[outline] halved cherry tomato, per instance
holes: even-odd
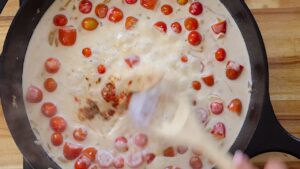
[[[103,74],[106,73],[106,67],[102,64],[100,64],[97,69],[99,74]]]
[[[136,56],[130,56],[132,57],[125,58],[125,63],[131,68],[138,64],[139,64],[140,60],[140,57]]]
[[[70,143],[65,143],[63,148],[63,152],[64,156],[67,160],[73,160],[77,158],[81,153],[83,148],[82,147],[81,145]]]
[[[154,153],[147,153],[144,158],[146,159],[144,160],[148,163],[146,164],[150,164],[156,157]]]
[[[60,68],[61,64],[59,60],[55,58],[48,58],[45,63],[45,68],[48,73],[52,73],[53,74],[58,72]]]
[[[57,111],[57,108],[55,104],[50,102],[48,102],[44,103],[41,107],[41,111],[43,114],[44,115],[47,117],[54,117],[52,116],[56,115]]]
[[[128,4],[134,4],[138,1],[136,0],[126,0],[124,1]]]
[[[116,23],[122,20],[123,18],[123,14],[122,10],[116,7],[112,7],[109,12],[108,17],[109,21]]]
[[[242,103],[240,99],[236,98],[232,100],[228,106],[229,111],[233,112],[234,113],[238,113],[236,114],[240,115],[242,111]]]
[[[54,92],[57,88],[57,83],[53,78],[49,78],[45,80],[44,84],[44,88],[49,92]]]
[[[54,146],[60,146],[63,142],[63,137],[61,133],[53,133],[51,136],[51,141]]]
[[[121,137],[117,137],[115,140],[114,147],[119,151],[124,152],[128,151],[128,140],[123,136],[119,136]]]
[[[203,165],[203,164],[199,156],[195,156],[191,157],[189,162],[192,169],[202,169]]]
[[[176,33],[181,33],[182,31],[182,27],[180,23],[179,22],[175,22],[171,24],[171,29]]]
[[[59,116],[54,116],[56,117],[51,118],[50,123],[50,127],[54,130],[52,131],[59,132],[64,132],[67,126],[67,123],[64,118]]]
[[[105,18],[108,12],[108,6],[102,3],[101,3],[97,5],[95,9],[95,13],[97,17],[98,16],[100,18]]]
[[[87,14],[91,12],[93,6],[91,1],[87,0],[81,0],[79,4],[79,11],[83,13],[83,14]]]
[[[188,62],[188,57],[186,56],[182,56],[181,59],[182,62],[184,63]]]
[[[184,154],[188,151],[188,147],[186,146],[178,146],[177,148],[177,152],[180,154]]]
[[[238,78],[241,74],[242,72],[244,67],[238,63],[234,61],[230,61],[227,63],[226,70],[226,74],[227,78],[231,80],[235,80],[238,79]]]
[[[216,51],[215,56],[216,60],[220,62],[224,61],[226,57],[227,54],[226,53],[225,49],[221,48],[220,48]]]
[[[83,155],[87,157],[93,161],[95,160],[97,152],[96,148],[92,147],[87,147],[89,148],[84,149],[82,153]]]
[[[117,156],[119,157],[115,157],[113,162],[113,166],[117,169],[120,169],[124,167],[125,160],[124,159],[122,156]]]
[[[126,30],[130,30],[131,29],[135,26],[138,21],[138,19],[132,16],[130,16],[126,18],[125,26]]]
[[[161,32],[166,33],[167,31],[167,26],[164,22],[160,21],[158,22],[157,22],[153,25]]]
[[[30,103],[37,103],[41,102],[43,98],[43,95],[42,91],[37,87],[32,85],[28,87],[26,95],[26,100]]]
[[[115,100],[117,96],[116,93],[116,88],[114,84],[112,83],[107,83],[103,89],[102,88],[101,94],[103,98],[106,102],[110,102]]]
[[[196,90],[200,90],[201,88],[201,83],[198,81],[193,81],[192,84],[193,89]]]
[[[96,156],[97,162],[101,168],[110,168],[108,167],[112,166],[113,162],[114,159],[112,154],[110,152],[102,150],[103,151],[99,151],[97,154],[97,158]]]
[[[98,27],[99,23],[98,22],[95,18],[90,17],[86,17],[88,18],[83,19],[81,24],[84,29],[90,31],[94,30]]]
[[[84,48],[82,51],[83,56],[88,57],[90,57],[92,55],[92,51],[91,48]]]
[[[62,14],[58,14],[53,18],[53,22],[55,26],[65,26],[68,22],[68,20],[66,16]]]
[[[227,24],[226,20],[224,21],[222,21],[218,23],[211,26],[212,29],[215,34],[220,34],[221,33],[225,34],[227,30]]]
[[[137,168],[141,166],[143,164],[144,160],[143,155],[140,153],[132,153],[134,154],[129,154],[126,160],[127,165],[132,168]]]
[[[136,146],[141,147],[145,147],[147,145],[148,141],[148,136],[147,135],[142,133],[138,133],[134,138],[134,142]]]
[[[194,2],[190,5],[189,10],[189,12],[193,15],[200,15],[203,11],[203,7],[201,3],[199,2]]]
[[[74,169],[88,169],[91,164],[91,160],[85,156],[82,156],[80,157],[76,160],[74,165]]]
[[[80,141],[84,141],[86,138],[88,134],[86,129],[80,128],[76,128],[73,132],[73,136],[75,140]]]
[[[175,153],[174,147],[171,146],[167,148],[163,151],[163,155],[166,157],[174,157],[176,152]]]
[[[210,106],[210,110],[213,114],[218,115],[220,115],[223,111],[224,108],[222,107],[224,107],[222,102],[219,102],[215,101],[211,103]]]
[[[189,33],[188,37],[188,41],[191,45],[195,46],[199,45],[202,41],[202,37],[200,33],[196,31],[193,31]]]
[[[173,9],[171,5],[166,4],[161,7],[161,12],[165,15],[170,15],[173,11]]]
[[[188,0],[177,0],[177,2],[179,5],[183,5],[187,4]]]
[[[60,41],[62,45],[67,46],[71,46],[75,44],[77,37],[77,33],[76,29],[72,26],[65,26],[59,29],[59,41]]]
[[[214,76],[213,75],[209,75],[207,76],[203,76],[202,79],[204,83],[208,86],[213,86],[214,84]]]
[[[219,122],[214,125],[212,130],[211,131],[211,132],[216,138],[221,139],[225,138],[226,136],[226,129],[224,123],[220,122]]]
[[[154,10],[156,6],[158,0],[141,0],[140,2],[141,6],[142,6],[147,9]]]
[[[196,19],[192,17],[187,17],[189,18],[186,18],[184,23],[185,27],[188,31],[190,31],[198,29],[199,25],[197,19]]]

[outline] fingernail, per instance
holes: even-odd
[[[245,154],[244,156],[243,152],[238,150],[238,151],[235,152],[233,159],[233,163],[237,166],[239,166],[243,164],[246,159]]]

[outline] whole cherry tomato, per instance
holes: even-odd
[[[45,63],[44,65],[46,70],[48,73],[52,73],[53,74],[58,72],[60,68],[61,64],[59,60],[55,58],[48,58]]]
[[[98,16],[100,18],[105,18],[108,12],[108,6],[102,3],[101,3],[97,5],[95,9],[95,13],[97,17]]]
[[[128,4],[134,4],[138,1],[136,0],[126,0],[124,1]]]
[[[53,18],[53,22],[55,26],[65,26],[68,22],[68,20],[66,16],[62,14],[58,14]]]
[[[92,56],[92,52],[91,48],[84,48],[82,51],[83,56],[88,57]]]
[[[59,29],[59,41],[60,41],[62,45],[67,46],[71,46],[75,44],[77,37],[77,33],[76,29],[72,26],[66,26]]]
[[[64,118],[59,116],[56,116],[50,119],[50,127],[54,130],[52,131],[59,132],[64,132],[67,126],[67,123]]]
[[[83,13],[83,14],[87,14],[91,12],[93,6],[91,1],[87,0],[81,0],[79,4],[79,11]]]
[[[158,0],[140,0],[140,2],[141,6],[142,6],[147,9],[154,10],[156,6]]]
[[[166,157],[174,157],[176,152],[175,153],[174,147],[170,146],[171,147],[167,147],[163,152],[163,155]]]
[[[90,31],[94,30],[98,27],[99,23],[98,22],[95,18],[90,17],[86,17],[88,18],[83,19],[81,24],[84,29]]]
[[[84,141],[86,138],[88,134],[86,129],[80,128],[76,128],[73,132],[73,136],[75,140],[80,141]]]
[[[184,24],[186,29],[189,31],[195,30],[198,29],[199,25],[197,19],[196,19],[192,17],[188,17],[187,20],[186,18]]]
[[[199,45],[202,41],[202,37],[200,33],[196,31],[193,31],[189,33],[188,37],[188,41],[191,45],[195,46]]]
[[[57,111],[57,108],[55,104],[50,102],[47,102],[43,104],[41,108],[41,110],[42,114],[46,116],[47,117],[54,117],[52,116],[56,115]]]
[[[116,7],[112,7],[109,12],[108,17],[109,21],[116,23],[122,20],[123,18],[123,14],[122,10]]]
[[[166,4],[161,7],[161,12],[165,15],[170,15],[173,11],[173,7],[170,5]]]
[[[54,92],[57,88],[57,83],[53,78],[49,78],[45,80],[44,84],[44,88],[49,92]]]
[[[190,5],[189,10],[189,12],[193,15],[200,15],[203,11],[203,7],[201,3],[199,2],[194,2]]]
[[[216,60],[220,62],[224,61],[226,57],[227,54],[226,53],[225,49],[221,48],[220,48],[216,51],[215,56]]]
[[[91,164],[91,160],[87,157],[85,156],[81,156],[75,161],[74,168],[75,169],[88,169]]]
[[[28,87],[26,95],[26,100],[30,103],[37,103],[41,102],[43,98],[43,95],[42,91],[37,87],[32,85]]]
[[[54,146],[60,146],[63,142],[63,137],[61,133],[53,133],[51,136],[51,141]]]
[[[184,5],[188,3],[188,0],[177,0],[177,3],[180,5]]]

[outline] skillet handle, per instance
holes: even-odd
[[[0,0],[0,12],[1,14],[4,8],[7,3],[8,0]]]
[[[281,152],[289,154],[294,156],[300,159],[300,140],[290,134],[281,126],[276,117],[269,97],[267,97],[264,102],[264,111],[261,116],[258,126],[255,132],[252,140],[251,140],[247,149],[245,152],[251,157],[264,153],[269,152]]]

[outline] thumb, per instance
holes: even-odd
[[[251,164],[247,156],[242,153],[241,151],[237,151],[234,156],[233,160],[234,166],[235,164],[235,169],[257,169],[256,167]]]

